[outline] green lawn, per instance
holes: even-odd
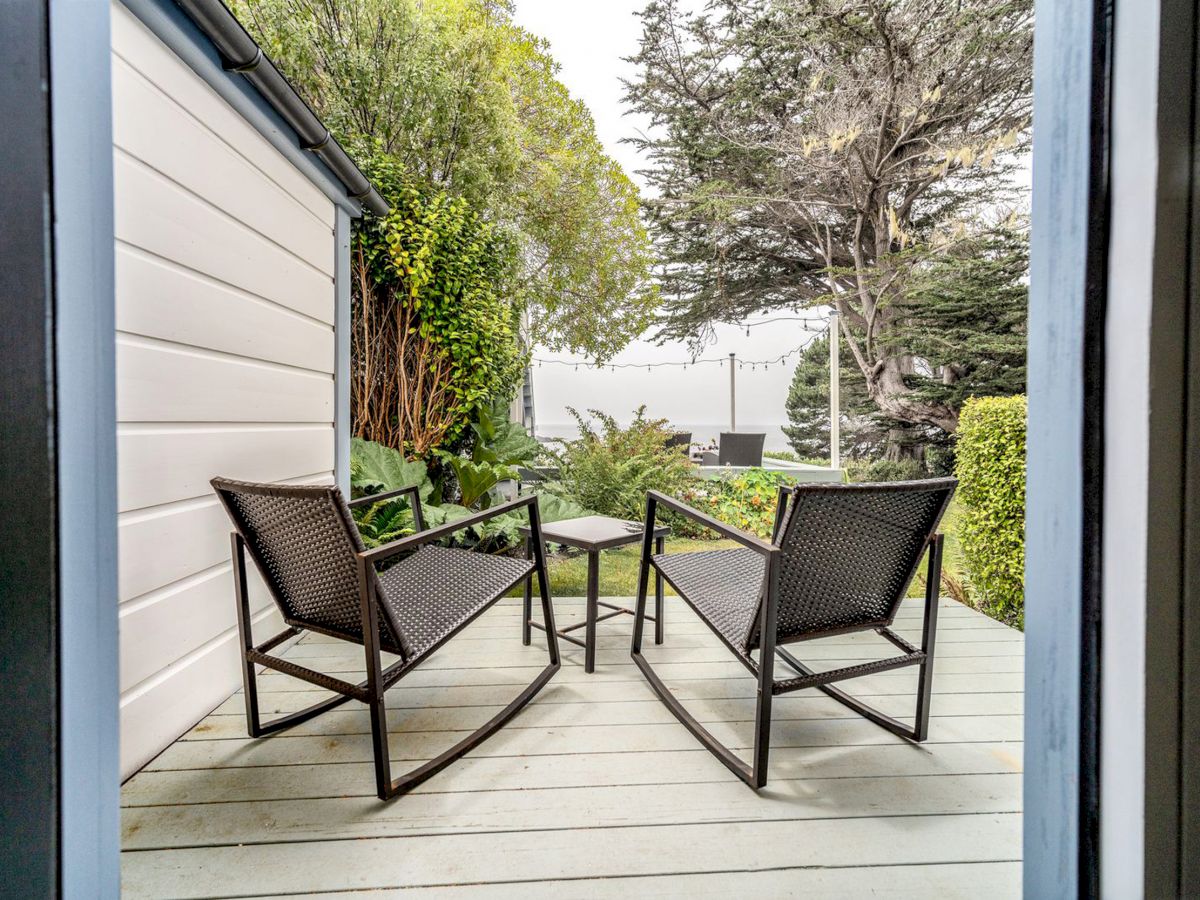
[[[600,567],[600,596],[632,596],[636,595],[641,545],[635,544],[601,553]],[[573,552],[557,553],[548,557],[547,562],[550,577],[552,597],[581,596],[586,595],[587,561],[586,554]],[[703,550],[729,549],[740,546],[733,541],[678,538],[667,538],[666,552],[693,552]],[[670,594],[674,593],[668,585],[665,590]]]
[[[623,548],[607,551],[602,554],[600,569],[600,596],[632,596],[636,595],[640,546],[635,544]],[[586,594],[587,563],[586,554],[573,552],[552,554],[547,560],[553,597],[582,596]],[[942,530],[946,537],[943,565],[945,571],[958,577],[963,570],[961,550],[958,538],[959,507],[956,499],[947,511],[942,523]],[[668,538],[666,544],[667,552],[693,552],[703,550],[728,549],[738,546],[734,541],[678,538]],[[924,591],[923,581],[914,580],[909,592],[910,596],[922,596]],[[668,585],[667,592],[673,594]]]

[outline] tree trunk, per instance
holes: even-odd
[[[890,418],[912,425],[933,425],[951,434],[957,431],[958,417],[956,412],[945,404],[927,402],[919,399],[904,381],[905,366],[911,362],[895,356],[879,360],[871,371],[865,372],[868,394],[881,412]]]
[[[925,458],[925,445],[920,436],[914,434],[910,429],[902,427],[895,427],[888,430],[884,455],[884,459],[895,462],[910,460],[915,460],[923,465]]]

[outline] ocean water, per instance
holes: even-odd
[[[745,423],[739,422],[737,431],[751,433],[760,432],[766,434],[764,449],[770,451],[787,451],[791,449],[781,428],[783,423],[765,424]],[[728,430],[728,423],[722,424],[703,423],[699,424],[671,422],[672,428],[678,431],[691,431],[693,443],[717,443],[720,433]],[[560,423],[544,423],[539,421],[536,428],[537,438],[548,439],[556,438],[571,439],[578,437],[578,429],[574,422]]]

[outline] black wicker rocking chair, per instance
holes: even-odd
[[[681,514],[742,545],[739,549],[654,555],[650,538],[644,538],[632,644],[632,657],[668,708],[719,760],[751,787],[762,788],[767,781],[772,698],[779,694],[814,687],[892,733],[919,743],[927,737],[943,540],[936,529],[957,485],[953,478],[890,484],[806,484],[780,490],[772,542],[768,542],[720,522],[660,493],[649,492],[645,534],[651,535],[659,506]],[[654,567],[759,682],[752,763],[744,762],[700,724],[665,686],[641,652],[649,568]],[[811,669],[780,645],[840,634],[873,630],[899,649],[902,655],[822,672]],[[911,726],[874,709],[835,686],[833,682],[919,664],[915,720]],[[929,553],[921,647],[915,647],[890,629],[926,548]],[[793,678],[774,679],[776,657],[796,673]]]
[[[535,541],[533,562],[435,546],[434,542],[462,529],[526,506],[532,533],[541,535],[537,498],[529,495],[438,527],[425,529],[418,490],[412,487],[366,497],[347,505],[337,487],[257,484],[217,478],[210,481],[233,522],[232,549],[248,733],[257,738],[297,725],[352,699],[366,704],[370,712],[377,794],[385,800],[413,789],[492,735],[532,699],[560,667],[541,540]],[[538,575],[543,612],[548,624],[549,663],[517,697],[487,723],[432,760],[392,780],[384,693],[520,582]],[[268,654],[272,649],[306,629],[364,646],[367,679],[357,685]],[[335,696],[289,715],[263,723],[258,707],[255,665],[268,667],[334,692]],[[408,494],[418,533],[368,551],[350,515],[350,507],[399,497]],[[289,627],[258,645],[252,640],[245,557],[248,550]],[[380,652],[400,657],[384,669]],[[376,571],[383,561],[394,561],[386,570]]]

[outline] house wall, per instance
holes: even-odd
[[[127,777],[235,690],[239,682],[227,522],[207,484],[214,475],[302,484],[332,480],[335,467],[335,205],[308,178],[119,2],[112,9],[118,451],[121,772]],[[256,577],[252,589],[257,635],[282,625]]]

